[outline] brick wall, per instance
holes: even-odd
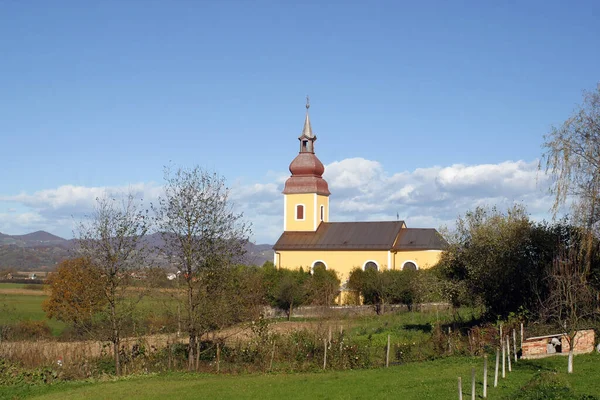
[[[549,336],[533,338],[528,338],[523,341],[522,350],[522,358],[538,358],[556,354],[566,354],[570,351],[570,346],[566,337],[561,335],[549,335]],[[589,353],[594,351],[595,335],[594,330],[584,330],[576,332],[575,347],[574,353]],[[548,351],[549,349],[548,345],[550,344],[553,337],[559,338],[561,343],[561,353],[553,353]]]

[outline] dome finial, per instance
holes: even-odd
[[[310,107],[310,102],[308,94],[306,97],[306,109],[308,110]]]

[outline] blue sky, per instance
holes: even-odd
[[[98,191],[135,187],[150,200],[159,193],[164,165],[192,166],[196,164],[224,175],[234,191],[236,202],[253,223],[257,242],[274,242],[281,230],[282,188],[289,163],[297,153],[297,139],[303,124],[305,95],[311,95],[311,119],[317,136],[316,153],[327,167],[326,175],[332,190],[331,220],[394,219],[397,211],[409,226],[439,226],[454,220],[458,213],[480,204],[522,202],[539,218],[547,213],[550,202],[536,168],[545,132],[566,119],[581,100],[582,90],[592,90],[600,80],[600,2],[502,1],[361,2],[339,1],[127,1],[0,2],[0,233],[19,234],[40,228],[69,238],[73,217],[88,211]]]

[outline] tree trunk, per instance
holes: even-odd
[[[292,320],[291,319],[293,307],[293,302],[294,301],[290,302],[290,305],[288,313],[288,321]]]
[[[568,373],[573,373],[573,366],[574,350],[572,346],[569,351],[568,358]]]
[[[114,284],[111,286],[111,290],[110,313],[112,329],[112,338],[114,355],[115,369],[115,373],[118,377],[121,373],[119,348],[120,342],[120,333],[118,328],[116,308],[115,300],[114,300],[116,296]]]
[[[188,370],[192,372],[194,365],[194,355],[195,341],[196,333],[195,335],[194,312],[193,293],[193,289],[189,280],[191,279],[191,270],[190,273],[187,279],[188,279],[188,331],[189,336],[188,351]]]

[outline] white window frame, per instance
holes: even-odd
[[[365,271],[366,265],[367,263],[372,262],[377,266],[377,270],[378,272],[381,271],[381,268],[378,262],[374,260],[368,260],[366,261],[365,261],[362,267],[362,270]]]
[[[325,265],[325,269],[328,270],[328,266],[326,262],[322,260],[315,260],[312,264],[310,269],[310,273],[313,274],[314,272],[314,268],[316,263],[320,262],[324,264]]]
[[[418,263],[416,261],[412,260],[405,260],[402,265],[401,267],[401,271],[405,269],[404,268],[405,264],[410,262],[414,264],[416,266],[416,270],[418,270],[420,269]]]
[[[306,219],[306,208],[305,204],[299,203],[295,205],[294,211],[294,215],[295,221],[305,221]],[[303,208],[303,217],[304,218],[300,219],[297,218],[298,214],[298,206],[302,206]]]

